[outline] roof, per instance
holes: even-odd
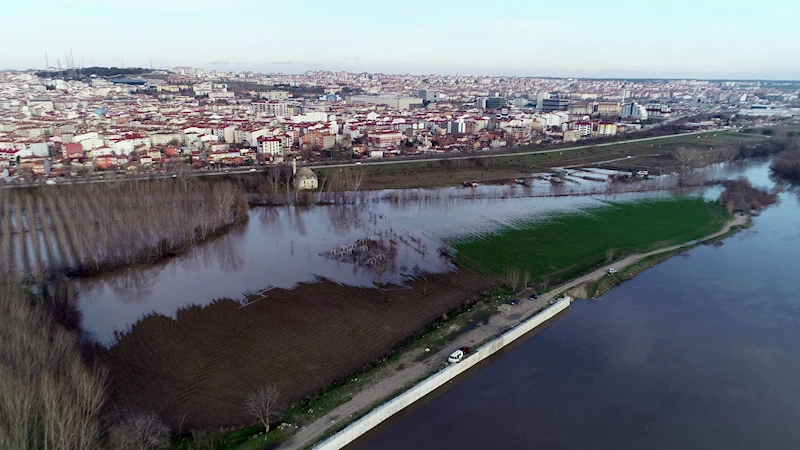
[[[316,174],[310,169],[305,167],[303,168],[298,169],[296,176],[298,178],[317,178]]]

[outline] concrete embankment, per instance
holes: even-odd
[[[450,365],[427,378],[402,394],[380,406],[334,435],[315,446],[314,449],[323,450],[334,450],[339,449],[352,442],[392,416],[453,379],[558,314],[570,306],[571,298],[565,296],[552,305],[477,349],[471,355],[457,364]]]

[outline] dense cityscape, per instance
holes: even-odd
[[[221,72],[190,67],[174,67],[169,70],[74,68],[0,73],[0,181],[20,182],[111,173],[118,175],[168,172],[189,168],[200,170],[287,163],[354,162],[411,155],[472,153],[534,145],[541,146],[629,134],[675,122],[686,128],[725,127],[734,115],[750,124],[800,115],[797,84],[784,82],[681,80],[632,80],[431,75],[426,76],[314,71],[300,75]]]

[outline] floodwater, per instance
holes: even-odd
[[[400,284],[418,271],[434,273],[453,269],[439,251],[443,239],[471,233],[485,233],[521,219],[545,219],[552,213],[588,208],[605,200],[623,201],[670,194],[662,192],[623,192],[629,190],[669,188],[675,186],[675,178],[661,177],[651,180],[625,184],[596,182],[579,179],[556,186],[541,180],[530,186],[481,186],[476,189],[468,188],[397,190],[362,193],[362,201],[357,205],[294,206],[251,209],[249,223],[214,241],[192,247],[186,254],[148,267],[140,267],[77,281],[85,336],[112,345],[115,332],[124,332],[146,315],[153,313],[174,317],[178,309],[191,305],[205,305],[220,297],[244,301],[246,294],[276,287],[287,288],[322,277],[344,284],[372,287],[375,281]],[[718,166],[707,169],[704,177],[729,178],[745,172],[749,166]],[[719,192],[711,188],[705,194],[714,197]]]
[[[780,202],[754,219],[754,227],[729,238],[720,247],[700,246],[686,256],[673,258],[606,293],[596,301],[575,301],[564,317],[482,369],[472,373],[435,398],[356,444],[368,449],[501,448],[519,449],[618,448],[674,449],[679,448],[800,448],[800,286],[800,195],[796,191],[780,193]],[[756,185],[772,185],[762,164],[746,172]]]

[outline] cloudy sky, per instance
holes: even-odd
[[[403,73],[447,73],[538,76],[615,77],[667,77],[800,79],[800,3],[796,0],[679,0],[659,1],[625,0],[550,2],[523,0],[488,1],[414,0],[392,1],[333,0],[33,0],[7,2],[0,17],[0,68],[43,68],[47,52],[51,67],[72,48],[76,64],[130,66],[165,68],[178,65],[191,65],[209,69],[296,73],[316,69]]]

